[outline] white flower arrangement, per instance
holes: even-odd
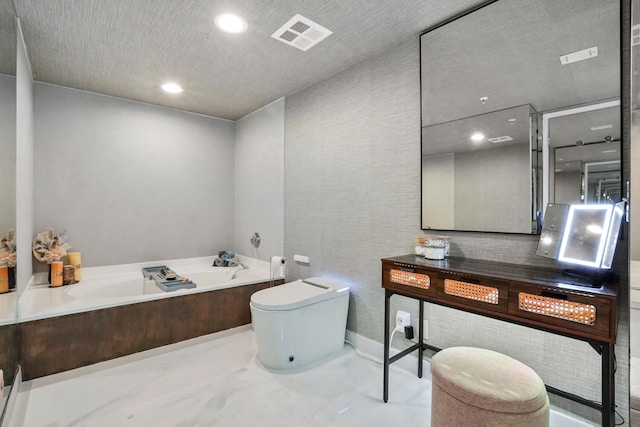
[[[70,246],[66,242],[67,237],[66,230],[58,233],[51,229],[46,230],[38,233],[33,242],[32,248],[33,256],[40,262],[45,262],[49,264],[55,261],[58,261],[67,255],[67,250]]]
[[[0,239],[0,263],[6,263],[8,267],[16,267],[16,247],[15,232],[13,229],[9,229],[5,235]]]

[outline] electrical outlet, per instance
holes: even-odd
[[[404,327],[407,326],[411,326],[411,322],[410,313],[404,311],[398,310],[396,316],[396,330],[401,331],[399,332],[404,332]]]

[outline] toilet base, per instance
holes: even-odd
[[[330,300],[293,310],[279,311],[273,311],[263,310],[250,305],[253,325],[257,342],[259,360],[267,368],[277,370],[293,370],[307,365],[342,349],[345,336],[348,305],[348,292],[344,295]]]

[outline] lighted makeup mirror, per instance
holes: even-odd
[[[610,269],[612,262],[621,223],[624,212],[624,201],[615,205],[605,204],[570,205],[558,254],[558,261],[589,267],[604,269]]]
[[[619,232],[625,210],[625,202],[620,202],[616,204],[602,204],[548,205],[538,248],[537,255],[556,259],[561,262],[573,265],[576,269],[564,269],[565,275],[575,280],[574,284],[592,286],[599,286],[604,270],[609,270],[612,264]]]

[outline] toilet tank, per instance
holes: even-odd
[[[344,341],[349,300],[348,286],[344,283],[323,278],[304,279],[256,292],[251,298],[250,308],[258,349],[258,358],[265,367],[276,370],[289,370],[299,368],[321,360],[342,349]]]

